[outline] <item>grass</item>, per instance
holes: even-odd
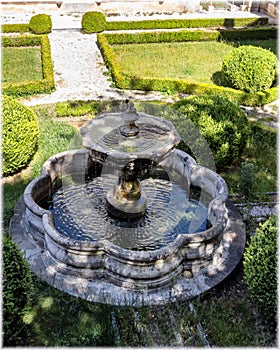
[[[34,81],[43,79],[41,55],[40,47],[2,47],[2,83],[22,83],[30,81]]]
[[[137,76],[153,78],[170,78],[186,80],[201,83],[214,84],[221,85],[220,76],[223,61],[227,54],[237,45],[253,45],[271,49],[275,54],[277,51],[277,40],[251,40],[238,43],[216,42],[217,41],[203,42],[184,42],[137,44],[113,45],[114,51],[125,74],[132,76]]]

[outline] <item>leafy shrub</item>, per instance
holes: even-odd
[[[38,134],[39,133],[37,117],[32,110],[11,97],[7,96],[3,96],[2,103],[3,133],[3,145],[2,149],[3,163],[3,170],[4,176],[11,175],[15,173],[27,165],[36,151]]]
[[[247,197],[249,197],[253,195],[256,190],[257,186],[257,175],[258,167],[254,163],[247,160],[246,160],[241,164],[240,185],[240,192],[246,196]]]
[[[235,18],[233,22],[230,18],[227,24],[227,21],[225,18],[207,18],[185,19],[162,19],[152,20],[126,21],[113,21],[107,22],[106,27],[107,30],[123,30],[156,29],[164,29],[187,28],[216,27],[228,27],[229,25],[232,27],[237,27],[254,26],[265,25],[268,23],[268,19],[264,17],[257,18]]]
[[[82,20],[82,29],[87,33],[93,33],[102,32],[106,27],[106,18],[104,14],[100,12],[94,11],[90,11],[92,12],[87,12],[83,15]]]
[[[231,51],[224,60],[222,67],[222,71],[223,77],[227,85],[233,88],[252,93],[269,89],[272,85],[276,78],[277,70],[277,58],[275,54],[268,50],[258,47],[249,45],[247,46],[241,46]]]
[[[217,168],[220,168],[229,164],[230,164],[239,157],[246,143],[250,130],[250,125],[248,121],[246,113],[236,104],[220,96],[200,95],[202,96],[191,96],[178,102],[174,105],[184,117],[189,118],[199,129],[202,135],[206,140],[213,154],[214,160]]]
[[[258,307],[268,319],[275,320],[277,307],[276,308],[277,296],[277,223],[276,216],[271,216],[268,220],[259,226],[256,230],[256,234],[251,237],[249,246],[245,248],[244,257],[244,268],[245,280],[248,286],[252,298]]]
[[[17,32],[22,33],[31,31],[29,29],[29,24],[23,23],[13,24],[8,23],[6,24],[2,24],[1,27],[1,32],[4,33],[13,33]]]
[[[37,34],[46,34],[51,32],[52,26],[52,21],[50,16],[46,14],[39,14],[32,17],[31,18],[29,23],[29,27],[32,33]]]
[[[21,340],[24,336],[24,329],[23,316],[25,308],[29,305],[32,289],[32,274],[25,259],[15,243],[8,234],[4,234],[3,239],[3,318],[4,344],[7,346],[20,345]]]

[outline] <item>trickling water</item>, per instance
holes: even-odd
[[[105,175],[94,178],[91,182],[80,184],[74,183],[64,186],[57,190],[53,197],[51,208],[53,213],[55,228],[63,235],[77,240],[88,241],[107,240],[123,248],[133,250],[154,250],[162,247],[175,240],[178,234],[196,233],[206,229],[207,221],[207,209],[205,205],[193,199],[188,199],[186,191],[177,184],[164,179],[149,178],[141,181],[142,189],[146,194],[148,201],[146,214],[141,219],[130,221],[123,221],[109,217],[106,207],[106,194],[117,182],[117,177],[113,175]]]

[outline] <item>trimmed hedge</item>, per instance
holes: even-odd
[[[37,118],[35,114],[31,109],[9,96],[3,96],[2,103],[3,133],[3,144],[2,148],[3,164],[3,172],[4,176],[12,175],[20,170],[28,164],[32,158],[36,150],[39,131]]]
[[[38,14],[32,17],[31,18],[29,24],[30,31],[34,34],[47,34],[51,32],[52,26],[52,21],[50,16],[46,14]]]
[[[276,322],[277,304],[277,220],[276,216],[272,216],[257,228],[255,235],[251,237],[249,245],[246,248],[244,254],[244,268],[245,282],[247,283],[251,297],[265,317],[272,321]]]
[[[86,12],[82,17],[82,30],[86,33],[95,33],[102,32],[106,27],[106,19],[105,15],[101,12],[93,11],[89,12]]]
[[[24,331],[25,325],[23,321],[24,310],[28,306],[31,299],[32,287],[33,287],[32,278],[32,274],[25,259],[15,243],[8,234],[4,234],[3,237],[3,322],[4,346],[9,346],[22,345],[22,341],[28,336]]]
[[[222,69],[223,78],[226,84],[231,87],[236,89],[245,91],[250,93],[254,93],[258,91],[264,91],[270,88],[276,79],[278,63],[276,55],[269,50],[249,45],[247,46],[241,46],[232,50],[225,58],[223,62]]]
[[[45,34],[41,36],[29,36],[7,37],[2,37],[2,45],[5,46],[17,47],[26,46],[41,46],[41,54],[43,74],[43,79],[38,81],[32,81],[25,83],[6,83],[2,85],[2,93],[8,95],[15,96],[27,96],[35,94],[44,93],[51,93],[55,88],[53,65],[51,55],[51,49],[49,39]]]
[[[212,152],[216,167],[220,169],[234,162],[242,153],[250,133],[250,125],[246,113],[237,105],[229,100],[217,95],[203,95],[199,96],[191,96],[174,104],[174,108],[179,111],[182,116],[182,120],[189,119],[197,126],[201,134],[205,139]],[[195,144],[197,141],[196,139],[191,141]]]
[[[155,32],[127,33],[117,33],[111,34],[107,33],[105,34],[109,44],[130,44],[149,43],[172,42],[197,41],[211,41],[215,40],[220,41],[224,40],[228,41],[258,39],[261,40],[272,39],[270,38],[277,39],[277,28],[255,28],[253,29],[243,29],[221,30],[216,30],[206,31],[202,30],[184,31]]]
[[[264,17],[258,18],[216,18],[182,19],[175,19],[153,20],[127,21],[106,21],[106,30],[134,30],[157,29],[165,29],[188,28],[211,27],[223,27],[230,28],[234,27],[253,26],[263,26],[268,24],[268,19]]]
[[[21,24],[2,24],[1,27],[1,32],[4,33],[18,33],[16,32],[23,33],[28,32],[30,31],[29,26],[29,24],[23,24],[19,23]]]
[[[274,87],[265,91],[259,91],[255,93],[249,93],[231,88],[209,84],[205,84],[174,79],[146,78],[139,76],[129,76],[124,74],[112,48],[111,45],[115,44],[136,43],[170,42],[183,41],[222,40],[235,40],[236,38],[249,39],[258,38],[259,32],[264,33],[267,39],[276,35],[277,29],[270,29],[250,29],[222,31],[210,31],[208,32],[199,30],[193,31],[152,32],[140,33],[133,34],[129,33],[115,34],[97,34],[97,42],[105,62],[111,73],[117,87],[123,89],[135,89],[149,91],[163,91],[178,92],[197,95],[202,94],[217,94],[243,105],[256,106],[263,105],[276,100],[278,97],[278,87]]]

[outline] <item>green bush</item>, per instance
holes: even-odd
[[[39,14],[32,17],[31,18],[29,24],[30,31],[35,34],[47,34],[51,32],[52,26],[52,21],[50,16],[46,14]]]
[[[249,198],[249,197],[253,196],[255,192],[257,189],[257,175],[258,167],[252,162],[248,160],[243,161],[241,164],[240,182],[239,186],[241,194],[242,194]]]
[[[214,40],[221,41],[252,40],[257,38],[264,40],[273,38],[277,38],[277,28],[247,28],[245,29],[237,29],[215,30],[207,31],[198,29],[190,31],[191,30],[169,31],[154,31],[134,33],[107,33],[106,36],[109,44],[150,43],[166,42],[203,41],[210,41]]]
[[[277,221],[276,216],[271,216],[268,220],[259,226],[256,230],[256,234],[250,238],[250,243],[246,248],[244,254],[244,272],[245,278],[251,297],[254,301],[261,312],[270,320],[275,320],[277,309]]]
[[[175,103],[174,107],[179,110],[183,117],[189,118],[199,129],[201,134],[206,140],[213,154],[214,160],[217,168],[221,168],[230,164],[239,157],[243,150],[250,132],[250,125],[248,121],[246,113],[236,104],[220,96],[200,95],[202,96],[191,96],[176,103]]]
[[[4,234],[3,239],[3,316],[4,345],[7,346],[21,345],[22,344],[21,340],[25,338],[23,317],[24,312],[30,301],[32,290],[32,274],[25,259],[15,243],[8,234]]]
[[[11,175],[17,172],[28,164],[36,150],[39,130],[38,127],[38,122],[36,116],[32,110],[11,97],[7,96],[3,96],[2,103],[3,133],[3,144],[2,148],[3,170],[4,176]]]
[[[222,18],[207,18],[185,19],[166,19],[150,20],[128,21],[110,21],[106,23],[106,30],[127,30],[160,29],[190,28],[213,27],[235,27],[252,26],[267,25],[268,19],[264,17],[257,18],[237,18],[233,19],[229,18],[228,19]]]
[[[231,51],[224,60],[222,67],[222,73],[226,84],[232,88],[245,91],[250,93],[254,93],[258,91],[264,91],[272,87],[277,75],[277,58],[275,54],[268,50],[258,47],[249,45],[247,46],[241,46]]]
[[[106,18],[104,14],[100,12],[94,11],[90,11],[92,12],[87,12],[83,15],[82,20],[82,30],[87,33],[95,33],[102,32],[106,27]]]
[[[28,32],[30,31],[28,22],[27,24],[20,23],[16,24],[12,24],[8,23],[10,24],[2,24],[1,27],[1,32],[4,33],[14,33],[18,32],[21,33]]]

